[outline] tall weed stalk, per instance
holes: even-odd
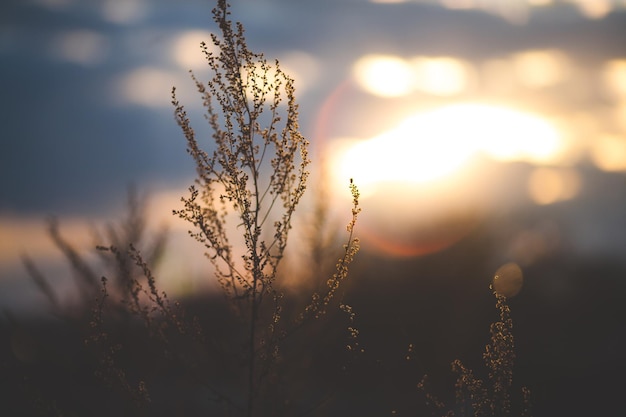
[[[279,359],[282,345],[289,335],[310,319],[320,316],[333,299],[341,281],[347,277],[348,268],[359,248],[353,229],[359,212],[358,191],[355,184],[349,183],[353,199],[352,219],[347,227],[349,235],[335,273],[328,281],[326,290],[314,294],[297,319],[289,321],[284,318],[283,294],[279,284],[279,266],[284,257],[295,212],[305,192],[309,170],[308,143],[300,132],[294,82],[281,68],[278,61],[271,63],[261,54],[252,52],[247,45],[242,24],[231,22],[229,6],[225,0],[219,0],[213,11],[213,18],[222,36],[212,35],[212,48],[202,42],[202,49],[213,77],[204,84],[191,72],[191,76],[202,99],[206,119],[212,133],[212,146],[207,146],[206,138],[199,138],[192,126],[185,108],[178,100],[175,87],[172,91],[172,103],[175,109],[175,117],[187,142],[187,150],[195,163],[197,176],[188,196],[181,199],[185,207],[173,213],[193,225],[190,235],[203,245],[222,290],[245,328],[243,339],[246,386],[245,416],[263,413],[259,401],[268,391],[268,380],[274,363]],[[159,297],[151,290],[153,300],[160,306]],[[242,238],[243,250],[237,244],[237,238]],[[146,269],[138,256],[138,265]],[[162,308],[166,316],[171,314]]]

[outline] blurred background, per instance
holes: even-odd
[[[466,348],[479,357],[489,329],[472,325],[494,313],[488,285],[501,265],[514,269],[510,292],[520,349],[521,377],[535,383],[543,415],[589,415],[601,411],[613,416],[626,382],[626,308],[626,0],[232,0],[233,18],[244,23],[250,48],[278,60],[295,81],[303,134],[312,142],[313,189],[323,190],[339,229],[349,218],[348,178],[353,178],[361,190],[363,211],[358,229],[363,245],[353,276],[364,316],[375,323],[383,317],[438,317],[427,326],[434,340],[448,340],[452,359]],[[94,243],[89,227],[117,220],[124,212],[128,186],[149,194],[148,213],[152,225],[169,225],[170,241],[159,271],[164,289],[181,295],[211,287],[203,276],[206,266],[194,241],[186,236],[187,226],[170,214],[193,181],[194,168],[173,115],[170,92],[175,85],[194,122],[201,125],[201,100],[195,93],[188,69],[205,81],[209,77],[199,43],[211,41],[211,1],[128,0],[8,0],[0,4],[0,308],[18,315],[46,312],[46,297],[27,275],[20,256],[27,253],[47,273],[60,300],[75,298],[62,254],[47,235],[46,218],[57,217],[63,237],[89,252]],[[417,336],[409,324],[398,324],[399,346]],[[304,203],[312,208],[314,196]]]

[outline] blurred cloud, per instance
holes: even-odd
[[[211,32],[203,30],[189,30],[181,33],[173,37],[170,48],[172,57],[175,63],[183,69],[187,70],[191,69],[194,70],[207,67],[207,59],[201,48],[201,43],[205,42],[209,51],[214,52],[216,51],[211,38]]]
[[[626,172],[626,137],[614,135],[602,135],[590,143],[590,155],[595,166],[604,171]]]
[[[170,71],[162,69],[158,67],[150,67],[146,66],[135,69],[123,75],[116,80],[116,90],[115,97],[126,103],[154,108],[171,108],[171,103],[170,86],[176,86],[188,84],[186,78],[179,71]]]
[[[58,263],[62,257],[61,251],[54,245],[48,234],[48,228],[45,220],[35,216],[25,216],[5,213],[0,215],[0,285],[5,280],[9,281],[16,275],[21,275],[16,271],[22,271],[22,275],[26,274],[22,263],[22,256],[27,256],[44,265]],[[94,246],[92,236],[89,232],[89,226],[93,220],[82,217],[64,218],[61,224],[62,228],[61,235],[75,246],[77,250],[84,254],[89,252]]]
[[[353,65],[353,74],[357,83],[364,91],[380,97],[398,97],[405,96],[417,91],[438,96],[450,96],[462,93],[468,88],[474,73],[471,64],[460,59],[446,56],[436,57],[419,56],[409,59],[391,55],[377,55],[373,54],[361,57]]]
[[[101,4],[102,17],[109,22],[119,24],[129,24],[137,22],[146,16],[149,7],[145,0],[103,0]]]
[[[96,65],[102,62],[107,58],[110,48],[110,43],[106,36],[90,30],[77,30],[64,32],[54,38],[52,42],[52,49],[55,56],[60,59],[77,64],[85,66],[89,66]]]
[[[365,91],[383,97],[396,97],[406,95],[411,92],[414,79],[414,75],[410,65],[407,61],[397,56],[387,55],[367,55],[362,57],[353,64],[353,72],[357,82]]]
[[[528,190],[530,198],[537,204],[544,205],[567,200],[574,198],[580,190],[581,186],[581,182],[579,174],[574,169],[560,168],[550,168],[540,167],[533,170],[530,175],[528,182]]]
[[[622,9],[626,4],[620,0],[370,0],[371,3],[387,4],[410,3],[423,3],[438,4],[447,9],[454,11],[479,10],[497,16],[501,18],[509,23],[519,25],[527,24],[533,9],[553,7],[557,5],[569,5],[575,7],[578,12],[584,17],[588,19],[602,19],[614,10]]]
[[[478,9],[500,17],[513,24],[522,24],[527,23],[530,5],[526,0],[509,0],[505,1],[495,0],[440,0],[440,3],[446,8],[454,10],[461,10]]]
[[[439,0],[440,4],[449,9],[456,10],[463,10],[472,9],[477,6],[475,0]]]
[[[472,78],[473,70],[471,64],[463,60],[452,57],[423,57],[419,56],[411,60],[414,70],[415,88],[420,91],[440,96],[449,96],[459,94],[463,92],[468,88]]]
[[[563,85],[571,81],[571,74],[577,68],[564,51],[556,49],[524,50],[500,57],[494,57],[477,64],[461,58],[452,56],[417,56],[410,58],[392,55],[365,55],[356,60],[352,67],[352,72],[356,82],[365,91],[376,96],[389,98],[406,96],[416,93],[426,93],[434,96],[449,97],[474,92],[479,85],[483,92],[491,91],[499,94],[516,93],[523,89],[539,89]],[[612,90],[621,89],[621,68],[618,61],[608,64],[605,73],[607,88]]]
[[[513,55],[512,59],[512,63],[516,76],[524,86],[531,88],[542,88],[554,85],[566,80],[568,74],[568,70],[571,66],[566,56],[562,51],[556,50],[531,50],[519,52]]]
[[[612,0],[570,0],[570,2],[576,5],[583,16],[592,19],[600,19],[604,17],[613,10],[615,1],[614,3]]]
[[[56,9],[63,8],[69,6],[72,2],[74,0],[35,0],[35,2],[45,7],[52,9]]]
[[[615,106],[613,110],[613,117],[615,124],[622,132],[626,132],[626,99],[624,101]]]
[[[312,88],[319,79],[320,67],[320,61],[313,55],[304,51],[296,50],[282,52],[278,58],[283,71],[293,79],[298,93],[304,93]]]
[[[481,66],[480,76],[481,75],[481,87],[487,91],[502,94],[513,92],[517,87],[518,81],[515,76],[511,76],[515,74],[515,68],[513,62],[511,60],[504,57],[499,57],[486,60]]]
[[[486,90],[502,94],[518,92],[522,89],[540,89],[564,85],[572,81],[573,75],[578,68],[577,63],[572,61],[566,52],[558,49],[530,49],[513,53],[507,56],[494,57],[483,62],[479,72],[482,86]]]
[[[181,197],[186,194],[186,184],[161,186],[148,196],[147,212],[145,218],[149,227],[154,228],[164,225],[168,228],[168,248],[159,267],[159,277],[172,277],[176,279],[161,279],[160,281],[166,291],[178,294],[183,290],[213,288],[213,281],[201,281],[206,275],[208,263],[203,254],[204,248],[188,235],[190,225],[172,214],[172,209],[182,208]],[[22,291],[35,292],[37,287],[28,279],[21,257],[25,255],[35,261],[42,271],[46,272],[50,270],[67,277],[71,274],[65,257],[49,236],[47,221],[38,216],[28,216],[11,213],[0,213],[0,290],[14,286],[19,281]],[[61,237],[97,268],[97,260],[94,255],[96,245],[107,245],[111,243],[99,240],[97,232],[117,222],[127,214],[123,211],[108,213],[106,217],[84,216],[65,216],[59,220],[59,229]],[[71,281],[52,276],[55,284],[55,291],[64,299],[75,290]]]
[[[614,59],[604,63],[602,70],[603,81],[608,94],[618,100],[622,100],[626,101],[626,59]]]

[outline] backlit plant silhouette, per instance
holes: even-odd
[[[488,371],[488,377],[486,381],[477,377],[472,369],[468,368],[458,359],[451,363],[452,372],[457,376],[455,387],[455,404],[451,409],[428,390],[428,377],[424,376],[418,385],[419,389],[425,393],[427,402],[438,416],[453,417],[457,416],[490,417],[506,417],[514,415],[522,417],[531,417],[530,389],[522,387],[522,401],[519,414],[512,413],[511,396],[513,377],[513,369],[515,358],[515,350],[512,320],[510,316],[510,310],[505,296],[493,291],[496,301],[496,307],[499,313],[499,320],[492,323],[490,327],[490,342],[486,345],[483,355],[484,363]]]
[[[143,207],[131,192],[128,220],[118,227],[110,226],[104,235],[97,236],[99,253],[108,269],[101,278],[81,255],[60,237],[56,226],[51,228],[51,237],[70,262],[83,290],[81,302],[95,301],[88,317],[72,323],[89,329],[85,342],[95,359],[98,377],[128,397],[133,410],[154,410],[151,389],[161,381],[153,375],[174,372],[193,387],[185,396],[193,398],[198,390],[216,406],[201,405],[211,412],[221,410],[226,415],[285,415],[287,408],[312,407],[303,400],[289,398],[290,393],[277,389],[277,381],[293,385],[287,379],[299,353],[298,348],[284,349],[295,337],[310,337],[302,329],[326,314],[360,247],[354,229],[359,211],[359,191],[354,183],[347,184],[353,199],[347,241],[330,277],[306,296],[285,297],[279,267],[284,257],[296,210],[305,192],[309,171],[308,143],[299,130],[294,81],[283,72],[278,62],[270,63],[263,56],[248,49],[242,24],[231,22],[227,1],[219,0],[212,14],[222,36],[212,35],[212,46],[200,44],[213,77],[205,84],[191,72],[191,79],[200,94],[211,136],[207,138],[197,134],[173,87],[172,94],[175,118],[185,137],[188,151],[195,164],[197,176],[181,206],[174,214],[192,225],[189,234],[201,244],[213,268],[209,272],[218,282],[230,308],[223,320],[229,328],[216,328],[215,318],[191,314],[178,302],[171,302],[167,294],[159,289],[152,267],[163,247],[164,235],[160,233],[144,255],[138,245],[145,223]],[[353,309],[339,299],[335,306],[346,321],[345,338],[349,347],[358,346]],[[46,280],[29,259],[24,260],[39,287],[56,307],[57,301]],[[147,369],[134,362],[132,352],[138,350],[153,362]]]
[[[256,412],[255,402],[271,362],[279,356],[279,341],[287,335],[280,330],[282,294],[275,287],[279,265],[284,255],[294,212],[306,189],[308,159],[307,142],[298,129],[298,106],[295,102],[293,80],[282,71],[277,60],[272,67],[263,56],[248,49],[241,23],[231,24],[227,2],[221,0],[212,12],[223,38],[212,35],[213,44],[219,52],[214,54],[203,42],[202,48],[214,77],[205,85],[192,75],[206,110],[206,118],[211,127],[216,148],[212,153],[207,153],[200,144],[183,107],[178,101],[174,89],[172,95],[177,121],[184,133],[190,154],[195,161],[197,173],[196,186],[190,187],[190,196],[183,199],[185,208],[174,213],[196,226],[191,235],[205,246],[207,256],[214,265],[218,281],[227,296],[233,301],[238,313],[247,320],[247,416]],[[330,289],[321,302],[327,305],[338,284],[347,274],[347,268],[358,248],[358,242],[350,235],[345,256],[337,266],[338,272],[329,282]],[[229,220],[231,212],[235,212],[236,230],[242,230],[245,250],[238,258],[230,238]],[[354,200],[353,220],[348,227],[351,234],[358,211],[358,193],[352,185]],[[314,296],[309,309],[319,309],[319,296]],[[271,313],[263,308],[266,302],[272,305]],[[286,108],[281,107],[286,99]]]
[[[359,212],[358,190],[351,181],[350,188],[353,198],[352,220],[347,226],[349,237],[335,271],[322,292],[312,294],[308,303],[290,320],[284,317],[283,295],[278,284],[278,268],[284,256],[295,211],[305,191],[308,174],[308,143],[299,131],[298,112],[292,79],[282,71],[277,61],[271,65],[262,55],[248,50],[242,24],[231,22],[228,3],[219,0],[212,16],[222,36],[211,35],[215,53],[203,42],[202,48],[213,76],[206,84],[190,74],[202,98],[206,119],[212,132],[212,150],[207,150],[207,140],[198,137],[184,108],[173,89],[172,96],[176,119],[186,138],[188,151],[196,165],[197,178],[183,199],[184,207],[173,212],[194,226],[190,235],[203,245],[225,296],[230,301],[244,331],[238,335],[243,351],[239,360],[245,370],[246,401],[224,395],[213,383],[206,383],[217,400],[228,405],[228,413],[237,412],[250,416],[268,413],[268,402],[277,401],[268,382],[281,355],[281,346],[289,336],[307,322],[324,314],[342,281],[347,277],[348,267],[360,247],[352,232]],[[148,288],[136,280],[124,300],[130,311],[141,318],[166,346],[171,342],[166,329],[172,328],[203,342],[207,341],[206,332],[195,325],[189,325],[176,305],[171,306],[166,295],[157,290],[151,271],[139,252],[131,245],[129,254],[146,277]],[[109,296],[104,279],[103,295],[94,313],[93,328],[103,328],[103,300]],[[111,246],[106,249],[122,260],[125,249]],[[134,393],[147,398],[145,384],[141,381]],[[94,342],[108,342],[102,333],[94,338]],[[116,370],[113,375],[124,379],[126,375]],[[355,338],[355,329],[350,328],[350,337]],[[164,321],[156,323],[157,314]],[[277,404],[270,404],[275,412]]]
[[[181,128],[196,169],[196,179],[175,215],[192,225],[191,236],[201,244],[212,267],[207,275],[217,280],[230,310],[208,307],[208,311],[226,316],[203,316],[173,301],[158,287],[152,263],[161,251],[165,235],[157,235],[152,249],[141,252],[137,241],[142,238],[145,214],[131,197],[129,219],[118,228],[111,226],[100,240],[99,253],[109,268],[100,281],[91,267],[61,238],[54,224],[50,234],[77,272],[84,299],[96,300],[84,325],[90,334],[84,340],[94,356],[99,378],[120,389],[131,401],[133,414],[162,415],[158,409],[159,392],[166,391],[172,402],[202,401],[189,405],[187,415],[270,416],[311,414],[333,388],[325,379],[310,396],[288,390],[296,381],[304,346],[310,350],[324,330],[316,326],[334,308],[345,318],[344,342],[336,339],[337,333],[330,334],[329,339],[354,354],[363,353],[354,309],[338,294],[360,245],[353,232],[360,211],[358,188],[350,181],[349,188],[353,198],[351,216],[347,228],[347,240],[330,276],[304,297],[291,297],[281,282],[282,266],[296,211],[306,192],[309,166],[308,143],[300,132],[293,80],[283,72],[278,62],[269,63],[264,56],[248,49],[242,24],[231,22],[229,7],[225,0],[218,0],[212,16],[222,36],[212,35],[212,46],[201,44],[212,77],[205,83],[191,73],[191,79],[200,95],[211,135],[209,139],[197,133],[185,108],[172,88],[172,101],[176,121]],[[510,416],[512,411],[510,394],[514,356],[512,324],[505,298],[495,294],[500,320],[491,325],[491,340],[483,356],[490,375],[485,383],[458,360],[451,365],[456,376],[456,406],[450,410],[425,389],[426,378],[419,384],[438,415]],[[314,245],[309,254],[315,270],[312,275],[322,275],[327,254],[320,236],[312,236]],[[25,261],[34,279],[55,306],[60,307],[53,291],[29,259]],[[324,223],[324,205],[319,203],[313,224],[318,228]],[[177,391],[169,389],[182,380]],[[308,325],[314,330],[301,331]]]

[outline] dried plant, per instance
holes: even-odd
[[[291,384],[281,372],[293,365],[300,348],[288,349],[289,342],[304,334],[309,344],[319,331],[306,333],[301,330],[327,316],[332,306],[347,317],[346,349],[355,356],[363,353],[354,309],[337,294],[360,247],[354,232],[360,209],[358,188],[350,180],[349,189],[353,198],[346,242],[331,274],[297,306],[283,290],[280,271],[296,211],[306,191],[309,165],[308,143],[300,132],[294,83],[276,61],[272,63],[248,48],[241,23],[232,23],[227,1],[218,0],[212,16],[222,35],[212,35],[212,48],[203,42],[201,47],[213,76],[207,83],[190,74],[200,96],[212,137],[210,141],[197,134],[173,87],[172,96],[175,118],[184,135],[188,151],[195,164],[197,176],[186,197],[182,198],[183,207],[173,213],[193,226],[190,235],[204,246],[206,256],[212,265],[211,277],[216,279],[237,320],[229,320],[230,332],[215,334],[215,318],[193,316],[159,289],[152,267],[164,248],[165,232],[159,233],[143,255],[136,245],[145,233],[145,208],[133,191],[129,195],[129,217],[96,236],[100,255],[112,279],[97,275],[91,265],[62,237],[55,222],[50,223],[50,236],[72,265],[83,300],[95,301],[86,324],[90,331],[84,341],[97,357],[99,378],[127,393],[134,407],[147,405],[156,397],[149,392],[154,378],[145,378],[135,369],[124,368],[134,359],[127,344],[143,337],[139,354],[156,358],[153,372],[172,369],[191,386],[189,397],[200,392],[219,406],[224,415],[252,416],[312,413],[329,397],[323,394],[300,401],[298,410],[280,390],[279,382]],[[418,385],[437,416],[512,416],[511,393],[515,355],[510,312],[505,297],[494,292],[499,319],[490,326],[491,339],[482,355],[489,374],[484,381],[457,359],[451,366],[456,377],[455,404],[451,409],[430,392],[426,375]],[[30,259],[23,259],[34,281],[58,312],[63,307],[49,282]],[[327,260],[327,235],[311,235],[310,261],[316,264],[315,273],[320,274]],[[326,223],[324,200],[315,207],[314,232]],[[530,416],[530,390],[522,388],[523,416]]]
[[[513,413],[511,405],[511,395],[513,380],[513,369],[515,358],[515,349],[513,333],[513,324],[510,314],[510,309],[506,301],[506,297],[493,290],[500,319],[490,325],[490,342],[486,345],[483,360],[488,371],[487,383],[475,375],[473,370],[468,368],[459,360],[453,361],[451,365],[452,371],[457,377],[455,385],[455,407],[451,410],[428,389],[428,376],[424,376],[417,387],[425,393],[427,403],[437,415],[449,417],[471,415],[475,417],[483,416],[488,417],[503,417],[515,415],[522,417],[531,417],[530,389],[522,386],[522,406],[519,414]]]
[[[60,222],[55,218],[49,218],[48,223],[48,235],[55,246],[62,253],[70,267],[78,293],[78,297],[74,306],[70,308],[59,299],[59,295],[55,291],[53,281],[42,272],[33,260],[26,253],[22,257],[22,261],[29,275],[39,289],[47,298],[55,315],[68,319],[75,319],[91,309],[91,304],[101,290],[101,280],[97,271],[98,266],[91,257],[95,254],[101,261],[100,269],[107,275],[115,290],[123,299],[132,294],[134,283],[142,278],[143,271],[137,267],[130,254],[121,251],[113,257],[100,250],[82,252],[62,234]],[[156,266],[161,258],[166,246],[168,234],[167,228],[163,227],[151,236],[147,230],[147,217],[146,212],[147,198],[141,195],[131,186],[127,194],[127,216],[118,223],[108,223],[101,232],[96,226],[91,228],[95,249],[105,247],[127,248],[132,244],[145,248],[145,257],[151,265]]]
[[[176,117],[187,141],[187,148],[196,165],[196,184],[189,189],[191,196],[183,198],[184,208],[174,213],[196,227],[190,234],[203,245],[224,293],[246,324],[245,353],[247,388],[246,415],[259,413],[257,402],[264,390],[274,362],[279,359],[281,343],[309,317],[318,317],[331,301],[340,283],[348,275],[348,267],[358,250],[358,240],[352,236],[358,212],[358,191],[353,183],[349,184],[354,199],[353,217],[348,226],[349,235],[344,255],[336,264],[337,272],[327,281],[327,289],[320,295],[315,293],[295,324],[283,319],[283,295],[278,286],[278,268],[284,256],[295,211],[304,194],[309,173],[308,143],[299,131],[298,112],[293,81],[281,68],[277,60],[271,65],[262,55],[248,50],[242,24],[231,22],[227,1],[219,0],[212,14],[221,32],[221,38],[212,34],[212,44],[218,52],[214,53],[203,43],[202,48],[213,76],[205,85],[192,72],[192,78],[202,98],[215,147],[214,151],[206,151],[191,125],[185,109],[179,102],[174,88],[171,95]],[[244,252],[239,255],[232,237],[238,233],[243,237]]]
[[[212,16],[222,36],[212,35],[213,48],[202,42],[201,48],[213,77],[204,84],[192,72],[191,77],[201,96],[212,138],[208,140],[197,135],[173,87],[172,96],[175,117],[186,139],[188,152],[195,163],[197,176],[188,196],[182,198],[183,207],[173,213],[193,225],[190,235],[203,245],[214,275],[238,320],[227,319],[232,327],[217,336],[214,317],[199,317],[186,313],[179,302],[171,302],[167,294],[159,289],[152,268],[164,248],[165,232],[159,233],[143,254],[136,245],[145,236],[145,206],[131,189],[128,216],[121,223],[108,226],[102,234],[94,230],[98,253],[107,270],[103,275],[61,236],[56,223],[51,223],[50,236],[69,261],[77,277],[82,301],[95,303],[89,308],[82,308],[81,326],[89,329],[84,341],[96,360],[100,379],[121,390],[131,401],[133,413],[140,412],[136,405],[148,406],[154,397],[148,392],[155,378],[141,376],[143,368],[133,363],[133,347],[156,361],[150,372],[175,370],[195,390],[201,389],[227,415],[280,415],[296,409],[277,388],[277,380],[285,384],[287,376],[279,374],[291,366],[283,361],[284,355],[298,356],[298,347],[283,353],[288,342],[311,334],[299,331],[326,314],[338,291],[359,248],[354,229],[360,209],[358,188],[352,182],[348,185],[353,198],[352,216],[347,227],[348,237],[331,277],[315,293],[286,300],[279,267],[284,257],[296,210],[304,195],[309,174],[308,143],[300,132],[294,82],[281,68],[278,61],[271,63],[247,47],[243,26],[230,20],[229,5],[223,0],[218,0]],[[63,308],[50,283],[26,257],[24,261],[35,282],[57,310]],[[335,307],[347,315],[348,346],[360,350],[353,309],[338,299]],[[300,408],[310,408],[318,399],[298,400]],[[215,368],[229,367],[227,381]]]
[[[147,232],[146,200],[131,187],[128,192],[127,215],[122,221],[105,225],[103,233],[95,227],[91,229],[94,241],[94,251],[82,251],[63,235],[60,224],[55,218],[48,220],[48,236],[64,256],[70,267],[78,297],[70,302],[60,297],[61,291],[53,279],[45,275],[28,255],[23,255],[24,266],[36,285],[49,301],[51,312],[69,332],[81,334],[87,348],[81,357],[76,358],[77,366],[70,366],[64,371],[71,374],[79,372],[78,368],[87,364],[94,367],[95,375],[98,379],[128,395],[134,407],[144,404],[150,399],[144,381],[129,377],[127,370],[120,365],[120,357],[124,348],[120,335],[133,326],[133,316],[143,315],[150,318],[155,314],[138,299],[147,293],[141,289],[144,280],[156,291],[152,277],[146,275],[147,266],[138,263],[138,251],[131,242],[145,248],[146,257],[154,268],[163,252],[167,238],[167,229],[161,228],[154,235]],[[38,401],[57,409],[56,398],[47,398],[41,389],[29,386],[26,392],[42,392]],[[118,247],[130,247],[129,251],[115,249]]]

